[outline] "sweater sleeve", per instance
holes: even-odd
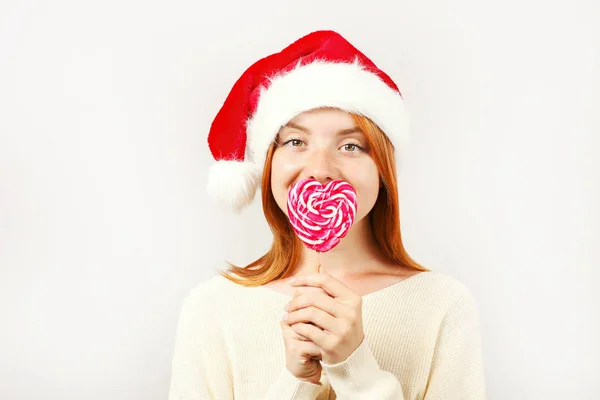
[[[337,364],[332,365],[321,363],[336,394],[338,400],[369,400],[373,399],[388,400],[403,400],[404,397],[401,385],[395,375],[390,372],[381,369],[371,350],[366,335],[363,341],[355,351],[345,360]]]
[[[281,373],[276,381],[270,387],[266,395],[259,400],[276,400],[280,399],[289,400],[315,400],[323,388],[322,385],[313,384],[309,382],[301,381],[289,372],[287,368],[283,368]]]
[[[447,313],[442,322],[432,361],[432,365],[427,388],[425,395],[425,400],[476,400],[485,399],[485,389],[482,356],[482,344],[477,307],[474,296],[465,288],[449,308]]]
[[[184,301],[179,318],[175,340],[169,395],[168,400],[234,400],[233,380],[229,361],[226,356],[228,353],[223,337],[215,327],[219,325],[219,314],[210,307],[198,287],[192,290]],[[314,400],[324,386],[301,381],[294,376],[284,367],[275,382],[271,384],[266,394],[256,400]]]
[[[462,285],[462,290],[456,296],[443,319],[434,352],[431,369],[424,400],[479,400],[485,398],[484,378],[482,360],[481,337],[476,303],[471,293]],[[394,374],[381,369],[371,351],[366,336],[360,346],[343,362],[333,365],[321,363],[339,400],[360,400],[365,399],[404,400],[401,384]]]

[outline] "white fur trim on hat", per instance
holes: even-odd
[[[208,175],[207,190],[209,194],[217,203],[238,213],[252,202],[257,189],[260,185],[261,173],[259,168],[253,163],[246,161],[245,162],[226,160],[221,160],[210,166]]]
[[[309,64],[297,66],[289,72],[270,78],[271,85],[262,89],[256,110],[247,122],[247,132],[248,144],[246,158],[249,158],[262,170],[268,149],[281,127],[300,113],[320,107],[333,107],[368,117],[386,134],[396,149],[397,163],[401,161],[401,153],[409,143],[410,120],[401,95],[376,75],[362,67],[357,60],[353,63],[316,61]]]

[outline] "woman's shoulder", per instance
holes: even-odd
[[[431,295],[440,300],[439,304],[445,308],[447,314],[467,312],[477,313],[477,306],[475,297],[472,291],[464,281],[450,274],[434,271],[428,271],[426,278],[426,283],[431,291]]]
[[[204,329],[230,329],[224,326],[231,327],[232,321],[245,321],[247,317],[251,317],[253,323],[265,318],[269,320],[275,312],[281,315],[282,305],[269,296],[267,291],[259,290],[255,287],[250,287],[238,284],[220,275],[216,275],[197,284],[190,289],[184,299],[182,313],[204,321],[211,320],[211,326]],[[259,308],[263,312],[256,312]]]
[[[192,287],[188,293],[188,298],[191,298],[199,302],[210,302],[214,304],[214,302],[219,302],[220,298],[224,300],[230,297],[233,293],[239,292],[240,286],[220,275],[217,275],[206,279]]]
[[[475,302],[474,296],[471,290],[467,284],[458,278],[447,273],[436,271],[424,271],[408,279],[413,279],[418,288],[419,293],[431,299],[435,299],[439,300],[438,304],[450,307],[454,304],[468,302]]]
[[[206,309],[215,310],[222,312],[230,309],[236,311],[236,307],[243,303],[251,303],[264,300],[261,296],[262,292],[257,290],[251,290],[256,288],[245,286],[234,282],[219,274],[208,278],[192,287],[188,292],[186,298],[186,302],[191,303],[197,308],[202,307]]]
[[[457,295],[464,294],[470,291],[468,287],[463,281],[456,277],[450,274],[438,271],[432,270],[430,271],[425,271],[416,275],[423,275],[424,280],[426,285],[434,287],[438,290],[442,290],[447,293],[455,294]]]

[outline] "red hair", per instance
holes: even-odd
[[[387,259],[397,265],[420,271],[429,271],[409,256],[403,246],[401,234],[395,158],[393,146],[385,134],[369,118],[351,113],[356,124],[364,134],[371,149],[371,155],[380,173],[381,185],[377,200],[369,215],[372,232],[376,242]],[[292,229],[287,216],[278,206],[273,196],[271,188],[271,163],[275,147],[274,143],[268,148],[262,179],[261,190],[264,215],[273,233],[273,241],[270,251],[245,267],[238,267],[229,263],[230,269],[218,273],[236,283],[246,286],[261,286],[275,280],[287,278],[295,271],[302,249],[303,244]]]

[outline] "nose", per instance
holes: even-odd
[[[333,160],[331,158],[332,156],[329,151],[325,150],[315,151],[311,156],[308,163],[306,172],[309,177],[323,184],[325,184],[335,179],[335,169]]]

